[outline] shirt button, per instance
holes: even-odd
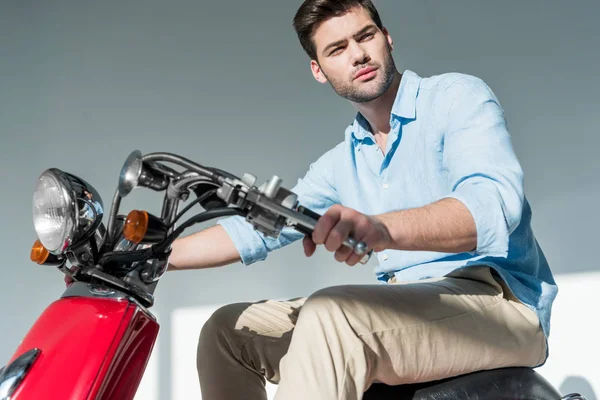
[[[384,185],[383,183],[383,189],[386,189],[387,190],[389,186],[386,182]]]
[[[386,261],[388,260],[388,256],[387,254],[383,254],[382,257],[383,260]]]

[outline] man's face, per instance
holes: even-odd
[[[371,101],[382,95],[392,83],[396,69],[391,53],[393,46],[392,40],[386,30],[379,30],[367,11],[360,6],[341,16],[332,18],[319,25],[313,35],[313,40],[316,49],[317,60],[311,60],[311,68],[315,79],[322,83],[329,82],[335,91],[341,96],[353,102],[362,103]]]

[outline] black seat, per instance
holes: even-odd
[[[510,400],[559,400],[561,396],[543,377],[530,368],[519,368],[515,367],[476,372],[452,378],[426,383],[395,386],[389,386],[378,383],[372,385],[364,395],[363,400]]]

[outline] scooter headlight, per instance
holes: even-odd
[[[95,227],[101,222],[103,214],[102,200],[95,190],[84,181],[72,175],[53,168],[46,171],[38,178],[33,198],[33,221],[36,232],[40,241],[49,252],[57,255],[61,254],[73,243],[92,234]]]

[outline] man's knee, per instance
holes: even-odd
[[[236,303],[223,306],[216,310],[205,323],[202,328],[199,337],[198,350],[199,354],[203,348],[227,344],[231,343],[234,339],[236,332],[235,328],[238,320],[243,311],[248,308],[249,303]]]
[[[352,296],[352,286],[344,285],[334,286],[318,290],[308,297],[301,310],[299,315],[298,326],[305,323],[314,327],[325,327],[333,323],[338,323],[349,322],[346,317],[350,310],[353,301]]]

